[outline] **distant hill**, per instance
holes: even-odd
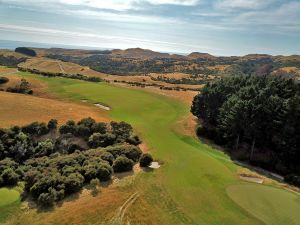
[[[0,50],[0,65],[12,67],[16,67],[19,63],[26,61],[26,59],[29,57],[23,54],[8,50]]]
[[[205,59],[214,60],[216,57],[208,53],[192,52],[194,53],[190,53],[189,55],[186,56],[190,59]]]
[[[270,74],[279,76],[292,77],[300,80],[300,55],[282,56],[274,56],[266,54],[250,54],[243,56],[214,56],[208,53],[194,52],[186,55],[163,53],[141,48],[131,48],[123,50],[119,49],[109,50],[91,50],[75,49],[53,48],[28,48],[33,50],[37,55],[37,57],[51,58],[51,59],[74,63],[84,67],[88,67],[98,72],[115,75],[146,75],[152,73],[183,73],[193,75],[197,77],[205,75],[209,76],[244,75],[255,74],[259,75]],[[0,52],[0,65],[15,66],[30,57],[24,55],[9,51]],[[182,82],[191,82],[186,80]]]

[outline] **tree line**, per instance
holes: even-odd
[[[300,85],[292,79],[286,79],[282,77],[270,76],[265,75],[261,76],[248,75],[250,76],[234,76],[223,78],[213,83],[208,83],[194,99],[191,109],[192,113],[200,119],[201,125],[196,129],[199,136],[203,135],[229,148],[229,152],[234,158],[247,161],[253,164],[281,174],[285,176],[286,181],[295,185],[300,186]]]
[[[99,77],[90,76],[86,76],[81,74],[73,74],[61,73],[45,72],[34,69],[19,67],[18,65],[18,68],[20,71],[33,73],[36,74],[49,77],[61,77],[73,79],[82,80],[92,82],[100,82],[103,80]]]
[[[52,119],[47,124],[35,122],[22,127],[16,126],[6,129],[0,129],[0,186],[8,186],[15,185],[19,182],[24,182],[25,186],[24,190],[23,197],[31,197],[43,206],[52,206],[56,201],[60,201],[70,194],[78,191],[85,185],[90,183],[94,185],[104,181],[110,180],[113,173],[133,170],[133,166],[140,161],[140,166],[148,166],[153,160],[150,154],[143,154],[138,146],[141,142],[138,136],[134,135],[131,125],[124,122],[98,123],[93,118],[86,118],[76,123],[73,121],[69,121],[59,127],[56,120]]]

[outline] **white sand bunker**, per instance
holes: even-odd
[[[111,110],[111,108],[102,104],[98,103],[93,104],[97,107],[98,107],[105,110]]]
[[[153,169],[157,169],[160,168],[160,164],[157,162],[152,162],[148,167]]]
[[[258,177],[247,175],[242,174],[238,177],[240,177],[240,179],[246,181],[256,183],[261,184],[263,183],[263,179]]]
[[[83,102],[87,102],[87,100],[85,99],[80,100]]]

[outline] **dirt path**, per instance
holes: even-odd
[[[139,197],[139,193],[137,192],[133,194],[132,194],[123,204],[116,212],[114,216],[112,218],[108,223],[108,225],[123,225],[124,223],[124,217],[127,210],[137,199]]]
[[[57,62],[60,68],[61,72],[61,73],[65,73],[65,71],[61,63],[62,62]]]

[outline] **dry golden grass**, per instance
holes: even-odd
[[[4,74],[9,73],[16,71],[16,69],[15,68],[11,68],[5,67],[0,66],[0,76]]]
[[[161,74],[157,73],[152,73],[149,75],[156,78],[160,76],[167,78],[172,78],[176,79],[189,78],[190,76],[189,74],[181,73],[176,73],[178,72],[174,73]]]
[[[126,76],[108,75],[104,75],[102,78],[112,82],[116,80],[120,82],[120,81],[131,82],[137,82],[147,84],[152,84],[161,85],[165,87],[176,88],[176,87],[185,88],[198,89],[203,87],[203,85],[198,85],[180,84],[172,84],[161,81],[158,81],[152,80],[150,76],[141,75],[137,76]],[[153,75],[152,73],[151,76]]]
[[[216,65],[214,66],[209,66],[206,68],[214,70],[223,71],[231,65]]]
[[[12,56],[19,59],[20,58],[29,58],[29,56],[23,55],[23,54],[8,50],[0,50],[0,55],[7,57],[8,57]]]
[[[107,221],[114,216],[115,211],[124,203],[130,194],[126,192],[121,192],[116,188],[102,188],[99,193],[95,197],[91,194],[90,190],[85,189],[79,194],[75,194],[69,197],[61,203],[61,205],[52,210],[46,211],[39,211],[35,208],[30,209],[25,203],[21,210],[13,216],[9,217],[5,224],[23,224],[21,225],[34,224],[44,225],[57,224],[61,225],[64,224],[97,224],[102,225],[105,219]]]
[[[64,62],[60,60],[57,60],[40,57],[37,57],[29,59],[25,62],[18,65],[25,69],[34,69],[43,72],[58,73],[77,74],[81,74],[87,76],[91,76],[102,77],[105,75],[103,74],[92,70],[88,67],[84,67],[70,62]]]
[[[299,73],[300,75],[300,69],[299,69],[296,67],[283,67],[279,69],[282,70],[286,72],[292,72]]]
[[[50,93],[46,84],[38,80],[34,79],[31,77],[24,77],[30,84],[30,88],[34,91],[33,95],[36,96],[46,98],[58,98],[52,93]],[[4,76],[7,77],[9,80],[9,82],[4,84],[0,85],[0,88],[6,89],[8,87],[13,87],[20,83],[22,78],[21,76],[13,74],[12,74]],[[1,67],[0,67],[1,70],[3,68]]]
[[[57,119],[59,123],[63,123],[71,119],[77,121],[85,117],[91,117],[99,121],[109,121],[106,113],[96,107],[88,106],[66,102],[50,99],[42,98],[34,96],[4,92],[0,92],[0,127],[9,127],[15,125],[23,125],[28,124],[34,121],[47,122],[53,118]]]
[[[200,89],[203,85],[176,84],[171,84],[161,81],[157,81],[151,80],[151,76],[155,77],[159,76],[163,76],[168,78],[172,78],[179,79],[186,77],[187,79],[190,75],[182,73],[157,74],[133,76],[121,76],[105,74],[100,72],[95,71],[87,67],[80,66],[80,65],[68,62],[64,62],[59,60],[50,59],[42,57],[36,57],[27,60],[27,61],[18,65],[21,67],[27,69],[34,69],[43,72],[59,73],[76,74],[80,74],[86,76],[92,76],[99,77],[106,80],[111,81],[117,80],[118,81],[132,82],[136,82],[148,84],[154,84],[161,85],[165,87],[175,88],[178,87],[183,88]]]

